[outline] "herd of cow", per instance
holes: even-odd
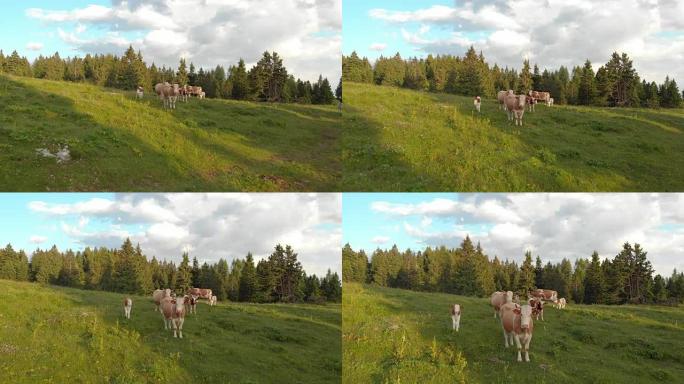
[[[529,112],[533,112],[537,103],[541,101],[548,106],[552,106],[555,100],[551,97],[549,92],[543,92],[530,90],[527,95],[522,94],[516,95],[513,90],[503,91],[498,91],[497,98],[499,105],[499,109],[503,109],[507,111],[509,121],[514,120],[516,126],[518,125],[522,126],[522,120],[525,110],[526,105]],[[480,112],[481,102],[481,97],[477,95],[474,99],[474,106],[478,113]]]
[[[152,297],[155,304],[155,311],[161,312],[163,319],[165,329],[173,329],[174,333],[174,337],[182,338],[182,329],[186,313],[196,314],[196,305],[199,299],[206,299],[210,306],[214,306],[217,302],[217,297],[213,295],[211,289],[194,288],[190,288],[183,297],[179,297],[169,289],[162,290],[158,289],[153,292]],[[132,300],[129,296],[124,299],[124,316],[127,320],[131,318]]]
[[[156,93],[162,102],[164,108],[175,109],[176,102],[179,98],[182,101],[187,102],[190,96],[195,96],[200,99],[205,99],[205,93],[200,86],[191,86],[187,85],[171,84],[167,82],[162,83],[157,83],[154,88]],[[144,87],[138,86],[136,90],[136,98],[141,99],[144,97]]]
[[[533,317],[537,320],[544,320],[543,315],[544,303],[550,301],[557,309],[564,309],[566,305],[566,299],[562,298],[558,299],[556,290],[537,289],[528,293],[528,303],[521,306],[518,294],[514,297],[512,291],[499,291],[492,293],[490,302],[494,310],[494,317],[499,316],[504,335],[505,347],[507,348],[515,342],[517,349],[517,361],[522,361],[521,350],[525,355],[525,361],[529,363],[529,346],[533,332]],[[461,305],[455,304],[451,307],[452,329],[458,331],[460,327]]]

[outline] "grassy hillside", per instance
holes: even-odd
[[[188,315],[184,325],[183,339],[174,339],[172,333],[164,330],[161,315],[154,311],[151,298],[134,296],[131,320],[123,319],[122,294],[80,290],[0,280],[0,380],[5,383],[282,383],[285,377],[291,382],[332,383],[340,381],[340,306],[268,305],[221,303],[212,308],[204,302],[198,303],[197,315]]]
[[[545,321],[535,322],[534,334],[530,346],[530,363],[518,363],[516,349],[504,347],[503,333],[498,319],[493,319],[493,312],[486,299],[431,293],[423,293],[345,283],[343,295],[343,383],[555,383],[650,383],[675,382],[684,377],[684,308],[644,306],[588,306],[568,304],[565,310],[557,310],[549,306],[544,311]],[[460,333],[451,332],[450,306],[455,303],[461,304],[462,310]]]
[[[156,96],[147,95],[143,101],[135,100],[133,92],[124,92],[89,85],[5,76],[0,76],[0,179],[4,191],[271,191],[336,191],[341,171],[339,137],[339,113],[335,106],[308,106],[288,104],[266,104],[221,100],[191,100],[187,103],[178,102],[176,111],[164,111]],[[49,148],[54,153],[62,145],[69,145],[74,160],[58,165],[54,159],[37,156],[36,148]]]
[[[345,190],[419,191],[431,190],[484,191],[680,191],[684,189],[684,110],[619,109],[538,105],[535,112],[525,112],[523,128],[515,127],[493,99],[482,100],[482,113],[478,116],[469,97],[419,92],[395,88],[344,82],[346,110],[343,117],[343,183]]]

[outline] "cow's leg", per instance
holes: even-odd
[[[529,356],[529,346],[531,341],[532,335],[532,333],[530,333],[527,337],[525,341],[525,350],[524,348],[525,354],[525,361],[528,362],[530,361]]]
[[[178,321],[178,324],[179,338],[183,338],[182,334],[182,330],[184,319],[185,318],[180,318],[176,321]]]
[[[455,315],[452,315],[452,330],[455,330],[456,328],[456,319]]]
[[[460,315],[459,315],[456,320],[456,330],[458,333],[460,326]]]
[[[502,323],[502,328],[504,336],[505,346],[507,349],[509,346],[508,335]]]
[[[517,360],[518,362],[522,362],[521,353],[521,345],[520,338],[518,334],[514,334],[514,339],[516,343],[518,353],[517,354]]]

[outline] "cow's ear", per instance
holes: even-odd
[[[515,308],[513,311],[516,315],[520,315],[521,314],[521,310],[519,308]]]

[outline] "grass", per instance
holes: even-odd
[[[191,100],[187,103],[178,102],[176,111],[164,111],[158,98],[148,95],[141,101],[136,100],[133,92],[126,92],[89,85],[1,75],[0,81],[0,181],[5,191],[328,191],[337,190],[341,174],[339,131],[340,115],[335,106],[312,106],[289,104],[270,104],[223,100]],[[37,156],[36,148],[49,148],[54,153],[62,145],[69,145],[73,160],[58,165],[54,159]]]
[[[343,184],[346,191],[431,191],[442,190],[479,191],[684,191],[684,110],[657,110],[602,108],[538,105],[535,112],[525,112],[523,128],[512,125],[493,99],[482,100],[482,114],[476,114],[470,97],[420,92],[396,88],[344,82],[345,109],[342,136]]]
[[[684,308],[648,306],[589,306],[568,304],[563,311],[548,306],[544,312],[545,321],[536,321],[530,348],[530,363],[518,363],[516,349],[504,347],[503,333],[487,299],[432,293],[422,293],[349,283],[345,283],[343,295],[343,383],[593,383],[657,383],[678,381],[684,376]],[[458,333],[451,330],[450,308],[455,302],[462,306],[461,327]]]
[[[222,303],[210,308],[204,301],[198,304],[196,315],[187,315],[183,330],[184,339],[174,339],[171,332],[164,330],[161,315],[154,310],[151,298],[134,296],[131,320],[124,319],[122,304],[124,295],[8,281],[2,280],[0,292],[0,373],[0,382],[11,383],[282,383],[285,378],[290,382],[325,383],[339,382],[341,373],[340,305],[283,305]]]

